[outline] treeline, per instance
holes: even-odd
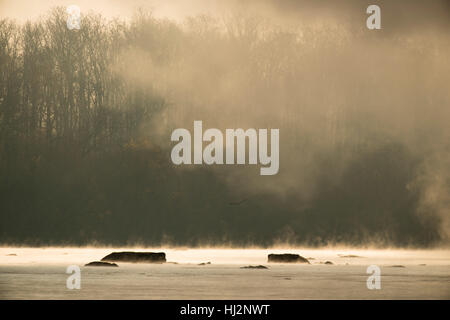
[[[221,30],[206,17],[190,20],[187,28],[140,13],[130,22],[108,21],[94,14],[83,16],[80,30],[68,30],[64,8],[58,8],[41,20],[20,25],[8,20],[0,20],[0,243],[19,244],[133,244],[156,245],[163,243],[183,245],[220,244],[245,245],[272,245],[278,241],[296,244],[320,245],[336,242],[361,245],[373,241],[383,245],[430,245],[439,241],[439,218],[433,214],[418,216],[421,188],[406,189],[420,166],[421,158],[395,139],[366,139],[370,132],[350,114],[346,114],[334,104],[323,113],[316,114],[313,97],[319,96],[327,107],[337,96],[342,68],[317,56],[315,50],[332,50],[329,36],[309,46],[309,39],[299,41],[293,34],[283,33],[262,34],[255,20],[229,20]],[[234,125],[230,113],[237,119],[253,118],[262,127],[288,124],[282,134],[294,138],[280,143],[291,153],[281,155],[281,165],[299,165],[301,170],[286,174],[305,184],[301,160],[310,158],[314,165],[314,195],[302,200],[297,189],[285,192],[283,197],[267,191],[237,193],[246,183],[266,185],[268,181],[236,181],[235,189],[223,175],[210,168],[182,169],[170,165],[169,137],[171,127],[196,120],[209,120],[212,127],[218,119],[230,120],[225,125]],[[299,129],[315,130],[316,119],[321,125],[312,135],[299,133]],[[367,85],[356,93],[362,96],[374,88]],[[337,88],[331,95],[320,94],[328,89]],[[326,74],[319,73],[322,62],[326,65]],[[209,113],[202,113],[210,104],[215,104]],[[330,158],[324,157],[325,152],[337,152]],[[160,144],[161,127],[166,140]],[[352,89],[357,81],[353,80],[347,85]],[[218,80],[217,86],[211,86],[211,79]],[[308,155],[302,150],[312,148]],[[295,156],[296,148],[302,152]]]
[[[143,90],[125,81],[111,67],[125,48],[133,45],[133,41],[127,34],[132,31],[121,28],[121,24],[107,25],[97,16],[86,16],[83,20],[83,28],[78,31],[71,31],[66,26],[66,16],[63,9],[57,9],[45,20],[19,26],[7,20],[2,20],[0,26],[1,78],[1,148],[3,157],[22,156],[27,159],[38,158],[44,144],[45,148],[66,148],[84,154],[113,150],[138,137],[138,127],[165,104],[164,99],[147,90]]]
[[[5,19],[0,21],[0,156],[1,238],[6,241],[11,234],[13,241],[29,239],[45,241],[63,239],[70,233],[77,239],[83,231],[81,225],[73,223],[73,219],[89,224],[90,216],[95,222],[96,208],[91,202],[97,197],[95,189],[98,183],[89,170],[97,171],[108,165],[109,157],[120,154],[127,150],[132,153],[140,142],[142,135],[142,126],[167,104],[165,100],[147,88],[142,88],[126,81],[110,66],[119,64],[120,54],[125,50],[134,46],[131,28],[119,23],[107,23],[100,16],[90,15],[83,17],[83,27],[77,31],[69,30],[66,23],[67,17],[63,8],[56,8],[45,19],[20,25]],[[89,213],[83,214],[84,206],[91,206]],[[124,169],[117,167],[112,172]]]

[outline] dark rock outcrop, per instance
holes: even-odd
[[[329,261],[325,261],[327,262],[324,262],[324,264],[329,265],[333,265],[333,262]]]
[[[211,263],[212,262],[208,262],[204,263],[199,263],[198,265],[202,266],[206,265],[210,265]]]
[[[392,265],[389,267],[396,268],[405,268],[405,266],[403,265]]]
[[[310,264],[310,262],[305,258],[297,254],[269,254],[268,257],[268,262],[288,263],[305,263]]]
[[[339,257],[342,258],[364,258],[364,257],[356,255],[349,254],[349,255],[338,254]]]
[[[127,262],[134,263],[166,263],[166,257],[164,252],[160,252],[156,253],[152,252],[114,252],[101,259],[101,261]]]
[[[250,266],[244,266],[239,268],[242,269],[268,269],[268,267],[261,265],[254,266],[252,265],[248,265]]]
[[[115,263],[112,263],[100,261],[95,261],[84,265],[86,266],[103,267],[117,267],[119,266]]]

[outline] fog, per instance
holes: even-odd
[[[381,8],[382,30],[368,30],[365,24],[368,1],[205,1],[131,1],[126,5],[120,1],[78,2],[83,14],[79,35],[88,29],[87,47],[108,37],[98,48],[101,71],[84,72],[82,56],[54,61],[72,66],[65,74],[80,77],[66,88],[82,89],[82,78],[101,84],[103,100],[97,101],[101,91],[93,84],[92,98],[67,98],[72,109],[86,103],[87,109],[124,112],[124,132],[105,125],[105,140],[76,139],[61,119],[61,126],[35,125],[64,140],[75,155],[73,161],[64,159],[65,149],[58,145],[49,154],[47,141],[36,145],[34,152],[19,151],[23,142],[14,142],[3,131],[3,173],[5,181],[0,239],[4,243],[99,244],[255,245],[298,244],[314,246],[341,243],[359,246],[448,246],[450,238],[450,66],[449,1],[377,1]],[[178,127],[193,131],[193,120],[202,120],[204,128],[280,128],[280,170],[276,176],[259,176],[259,166],[173,166],[170,162],[171,132]],[[67,5],[64,1],[37,2],[30,7],[23,1],[1,1],[1,17],[16,19],[18,27],[29,19],[44,26],[64,26],[64,10],[53,16],[50,10],[56,5]],[[22,180],[11,169],[11,163],[25,162],[42,153],[43,167]],[[55,27],[49,34],[60,35],[69,48],[77,50],[76,37]],[[76,130],[99,132],[96,120],[81,121]],[[21,86],[43,93],[46,81]],[[4,111],[11,96],[5,88],[0,99]],[[42,112],[42,119],[58,122],[55,112]],[[30,106],[52,104],[42,93],[42,102],[30,102]],[[10,77],[5,71],[3,86],[11,89]],[[43,44],[43,52],[56,52],[55,46]],[[96,151],[86,153],[83,142]],[[136,116],[129,128],[129,114]],[[64,81],[56,96],[66,89]],[[22,70],[19,57],[16,70]]]

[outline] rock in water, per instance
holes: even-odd
[[[341,258],[364,258],[364,257],[356,255],[351,254],[347,255],[339,254],[337,255]]]
[[[403,265],[393,265],[389,267],[398,268],[405,268],[405,266]]]
[[[297,254],[269,254],[268,257],[268,262],[272,262],[289,263],[305,263],[310,264],[310,262],[305,258]]]
[[[248,265],[250,266],[244,266],[239,268],[242,269],[268,269],[268,267],[261,265],[254,266],[252,265]]]
[[[112,267],[118,267],[118,265],[114,263],[105,262],[101,261],[93,261],[95,262],[91,262],[87,264],[84,265],[87,266],[97,266],[95,267],[99,266]]]
[[[164,252],[160,252],[156,253],[152,252],[114,252],[101,259],[101,261],[129,262],[134,263],[162,263],[166,262],[166,257]]]

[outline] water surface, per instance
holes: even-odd
[[[26,248],[4,247],[0,249],[0,299],[7,299],[450,299],[450,250],[368,250],[346,249],[233,249],[97,248]],[[83,267],[86,263],[97,260],[112,252],[121,250],[152,251],[166,251],[168,264],[142,264],[120,263],[118,268],[100,267]],[[267,263],[267,254],[280,252],[298,253],[310,259],[312,265],[298,264],[277,264]],[[81,290],[69,290],[66,286],[68,265],[78,265],[81,269]],[[368,290],[366,283],[369,276],[366,272],[368,265],[378,265],[381,270],[381,290]],[[248,265],[265,265],[269,269],[240,269]],[[324,265],[324,261],[331,261],[334,265]],[[206,265],[198,265],[205,262],[212,262]],[[350,255],[358,257],[343,257]]]

